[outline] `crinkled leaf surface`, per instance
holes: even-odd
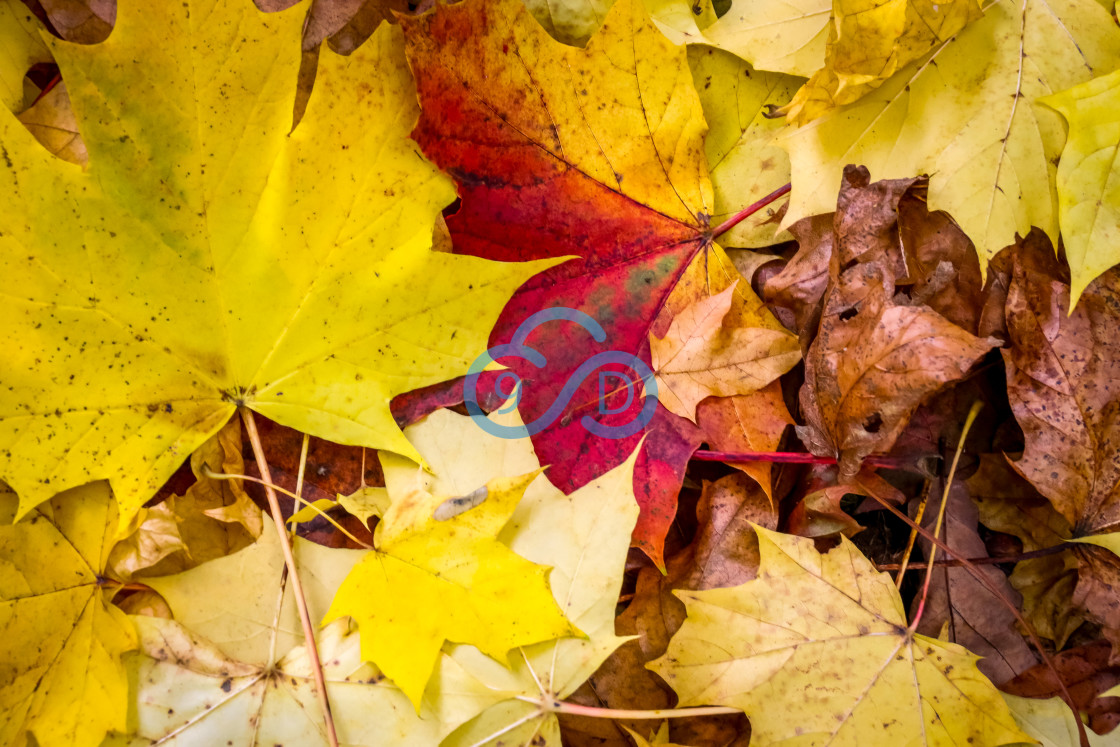
[[[107,486],[101,481],[60,494],[14,525],[10,523],[18,505],[15,495],[5,491],[0,496],[0,508],[4,525],[0,526],[0,742],[7,745],[25,744],[29,732],[42,747],[98,746],[108,730],[124,729],[128,710],[128,681],[120,656],[136,646],[136,635],[125,614],[110,603],[100,583],[117,528],[116,506]]]
[[[621,586],[630,534],[639,514],[632,487],[636,452],[621,466],[567,496],[540,475],[531,483],[499,538],[516,552],[534,563],[551,566],[550,587],[557,606],[586,637],[570,637],[524,647],[510,657],[512,670],[506,670],[473,646],[459,645],[446,649],[449,658],[497,691],[514,695],[568,697],[625,638],[615,635],[614,609]],[[435,474],[424,473],[400,456],[381,454],[388,490],[402,494],[418,488],[440,494],[464,495],[500,475],[538,470],[538,461],[529,439],[505,439],[482,431],[466,417],[441,409],[405,432],[431,466]],[[452,734],[443,744],[465,747],[479,743],[491,744],[499,732],[507,744],[543,744],[533,739],[546,738],[549,745],[560,745],[556,716],[538,712],[531,704],[510,700],[494,706]],[[522,423],[515,410],[506,414],[492,413],[489,421],[514,427]]]
[[[1057,183],[1061,231],[1071,275],[1071,305],[1075,306],[1087,285],[1102,273],[1120,262],[1120,125],[1120,69],[1040,100],[1061,113],[1069,123],[1069,135],[1058,166]]]
[[[1013,466],[1041,492],[1068,521],[1076,538],[1111,530],[1120,520],[1120,425],[1113,414],[1120,398],[1114,382],[1120,373],[1120,343],[1115,332],[1120,313],[1120,271],[1108,271],[1087,288],[1073,313],[1067,313],[1070,291],[1065,271],[1045,244],[1028,243],[1014,251],[1005,306],[1009,344],[1003,351],[1010,404],[1025,437],[1024,454]]]
[[[396,496],[379,523],[375,534],[376,550],[366,555],[342,583],[325,617],[325,623],[349,614],[362,632],[362,657],[378,665],[418,706],[444,642],[469,643],[506,665],[510,649],[568,635],[578,635],[554,602],[547,580],[549,569],[519,556],[496,538],[513,513],[527,486],[537,478],[538,471],[517,477],[498,477],[464,495],[440,495],[420,489]]]
[[[642,428],[623,429],[635,423],[644,402],[629,386],[600,392],[598,376],[574,373],[595,354],[612,350],[649,362],[648,336],[667,296],[691,262],[716,255],[709,224],[714,202],[703,154],[704,120],[684,50],[671,45],[651,23],[639,1],[623,0],[613,7],[601,30],[582,50],[560,45],[547,36],[516,0],[440,6],[433,14],[404,21],[410,60],[417,73],[423,113],[414,135],[428,155],[459,181],[462,206],[448,222],[458,252],[494,258],[519,259],[580,255],[527,284],[504,310],[490,342],[507,343],[522,323],[541,308],[566,307],[585,312],[603,328],[600,340],[568,320],[545,322],[530,333],[525,343],[548,359],[543,372],[525,358],[499,357],[524,383],[519,409],[526,423],[535,423],[558,400],[563,412],[532,438],[551,481],[568,493],[622,462],[640,440]],[[645,511],[634,541],[659,562],[664,536],[672,519],[686,460],[701,439],[687,424],[659,409],[643,428],[650,436],[637,468],[636,492]],[[613,430],[611,439],[590,433],[584,425],[585,416]],[[568,381],[583,381],[572,393],[561,396]]]
[[[791,102],[780,110],[793,124],[804,124],[838,106],[853,102],[880,85],[902,67],[917,59],[948,40],[968,23],[981,16],[981,4],[976,0],[890,0],[883,2],[856,0],[856,2],[834,2],[825,63],[797,93]]]
[[[1037,0],[999,0],[951,40],[898,72],[877,90],[782,137],[792,163],[792,199],[783,226],[809,215],[830,211],[846,164],[865,164],[876,180],[930,173],[929,209],[947,211],[975,244],[983,269],[997,252],[1037,225],[1056,241],[1058,230],[1057,198],[1052,185],[1065,134],[1059,114],[1034,104],[1037,97],[1065,89],[1120,66],[1120,31],[1102,6],[1093,0],[1064,0],[1058,4]]]
[[[454,195],[450,183],[422,159],[406,136],[417,111],[398,29],[388,26],[348,59],[323,51],[315,92],[300,126],[289,136],[302,13],[263,14],[242,0],[207,3],[123,4],[112,36],[100,46],[53,44],[90,154],[88,171],[49,156],[8,112],[0,112],[0,200],[0,265],[7,310],[0,341],[8,357],[0,389],[0,473],[18,493],[24,513],[60,489],[105,477],[112,482],[125,522],[183,460],[243,404],[279,422],[341,442],[383,447],[415,455],[388,413],[392,395],[460,374],[479,351],[501,304],[520,283],[543,265],[511,267],[429,251],[433,220]]]
[[[714,703],[742,708],[751,720],[753,741],[759,744],[852,745],[881,744],[949,745],[956,744],[998,745],[1025,740],[997,689],[976,670],[976,657],[961,647],[910,632],[900,598],[889,576],[877,570],[847,539],[824,556],[817,552],[812,541],[756,527],[761,553],[759,577],[738,587],[677,593],[687,606],[688,620],[672,640],[667,654],[649,665],[672,685],[683,705]]]

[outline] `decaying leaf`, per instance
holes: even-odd
[[[1120,683],[1120,667],[1107,665],[1111,645],[1104,641],[1095,641],[1057,653],[1052,658],[1052,668],[1046,664],[1041,664],[1002,686],[1003,693],[1028,698],[1057,700],[1062,694],[1059,678],[1072,698],[1074,706],[1083,717],[1087,727],[1099,733],[1107,733],[1116,727],[1120,720],[1115,701],[1108,700],[1106,695]],[[1113,734],[1108,739],[1116,739]]]
[[[103,477],[111,480],[125,525],[186,456],[221,427],[240,404],[311,434],[415,454],[392,420],[387,403],[394,394],[461,374],[480,351],[499,307],[519,284],[545,264],[506,266],[428,251],[435,216],[454,197],[450,182],[424,161],[406,137],[417,108],[398,28],[388,26],[348,59],[323,52],[316,89],[302,122],[289,137],[301,13],[262,14],[248,2],[226,0],[192,10],[192,3],[122,4],[112,36],[100,45],[53,44],[91,159],[86,171],[48,155],[10,113],[0,110],[0,142],[8,156],[0,164],[2,273],[9,321],[0,333],[8,357],[0,397],[0,472],[20,496],[22,514],[60,490]]]
[[[509,650],[550,639],[578,634],[555,604],[547,582],[549,568],[523,559],[495,538],[511,517],[527,486],[540,474],[536,471],[517,477],[498,477],[462,496],[448,496],[417,490],[394,496],[375,533],[376,550],[366,555],[342,583],[325,617],[326,623],[347,615],[355,620],[362,634],[362,658],[374,663],[405,692],[417,708],[445,640],[474,645],[490,657],[508,666]]]
[[[19,119],[45,148],[51,153],[66,161],[82,166],[88,162],[88,154],[79,132],[76,119],[71,106],[65,84],[60,82],[30,107],[18,115]]]
[[[1052,185],[1065,134],[1058,113],[1033,104],[1038,97],[1065,89],[1120,66],[1120,30],[1096,0],[1074,0],[1058,4],[1035,0],[998,0],[955,37],[899,71],[875,91],[783,136],[781,141],[791,157],[793,189],[784,227],[806,216],[830,211],[846,164],[864,163],[877,180],[930,173],[929,209],[947,211],[974,243],[983,269],[998,251],[1038,226],[1056,242],[1058,231],[1057,199]]]
[[[859,471],[863,457],[875,451],[888,451],[920,403],[943,386],[962,377],[998,341],[975,337],[926,306],[901,304],[893,298],[902,256],[888,251],[895,214],[889,205],[896,204],[902,190],[886,189],[887,205],[872,199],[866,211],[845,209],[848,203],[861,204],[859,192],[869,188],[872,195],[885,183],[869,184],[866,170],[849,168],[838,203],[830,285],[825,298],[818,335],[806,357],[806,380],[801,392],[801,403],[808,425],[798,431],[814,453],[839,456],[842,481]]]
[[[102,578],[118,524],[115,504],[106,483],[95,483],[57,495],[20,522],[12,524],[18,501],[12,492],[0,493],[0,725],[0,742],[7,745],[26,744],[29,734],[42,747],[97,747],[109,731],[125,729],[129,695],[128,680],[120,656],[136,646],[136,634],[125,615],[111,603]]]
[[[762,556],[758,578],[735,588],[679,593],[688,610],[688,619],[672,641],[665,656],[649,665],[672,685],[684,705],[715,703],[741,708],[752,721],[752,740],[763,746],[789,740],[832,745],[973,743],[995,745],[1030,739],[1018,727],[995,687],[976,670],[976,657],[960,646],[917,635],[907,627],[901,600],[889,576],[879,572],[845,539],[825,556],[818,553],[811,541],[756,528]]]
[[[1039,100],[1061,113],[1068,123],[1070,131],[1058,165],[1057,184],[1061,232],[1071,276],[1071,307],[1076,306],[1083,292],[1092,280],[1120,262],[1120,179],[1120,69]]]

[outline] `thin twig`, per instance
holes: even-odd
[[[990,556],[962,559],[952,557],[935,561],[933,565],[937,567],[962,567],[970,563],[974,565],[994,565],[1006,563],[1016,563],[1027,560],[1054,555],[1069,549],[1069,545],[1064,543],[1042,549],[1010,556]],[[897,571],[905,567],[917,570],[926,569],[930,564],[922,562],[908,563],[897,563],[875,564],[878,571]]]
[[[972,405],[964,423],[961,432],[949,472],[944,482],[944,487],[941,502],[932,535],[936,538],[940,533],[944,520],[950,496],[950,491],[968,433],[984,404],[978,399]],[[918,608],[910,627],[911,632],[916,631],[925,609],[934,568],[933,564],[936,559],[937,545],[930,547],[929,558],[929,564],[927,568]]]
[[[602,708],[571,703],[564,701],[545,699],[525,695],[517,696],[518,700],[536,705],[544,712],[599,718],[622,719],[655,719],[737,714],[743,714],[742,709],[720,706],[695,707],[670,709],[637,710]]]
[[[338,740],[315,636],[315,630],[306,601],[291,545],[276,493],[271,484],[272,480],[252,411],[242,406],[240,413],[251,443],[258,468],[261,474],[271,512],[277,531],[301,621],[314,682],[324,717],[328,743],[332,747],[338,747]]]
[[[780,198],[790,192],[792,184],[788,183],[782,187],[743,209],[721,224],[712,231],[712,237],[716,238],[730,230],[743,220],[752,215],[759,210]]]
[[[802,452],[768,452],[754,451],[734,452],[698,450],[693,453],[692,459],[699,461],[783,463],[833,465],[837,463],[837,458],[829,456],[819,456]],[[868,466],[895,469],[905,469],[911,466],[909,461],[889,456],[872,454],[864,458],[863,463]]]
[[[367,549],[373,549],[373,546],[357,538],[347,530],[322,509],[296,494],[276,484],[246,475],[215,472],[204,464],[203,473],[207,478],[222,480],[240,480],[252,482],[274,490],[294,499],[304,506],[315,512],[347,537],[357,544]]]

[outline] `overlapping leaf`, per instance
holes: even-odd
[[[554,603],[547,581],[549,568],[525,560],[495,538],[510,519],[527,486],[537,478],[539,470],[517,477],[497,477],[459,497],[414,490],[396,495],[389,491],[392,504],[379,522],[375,536],[376,547],[343,581],[325,617],[326,623],[347,615],[356,621],[362,635],[362,657],[378,665],[408,696],[417,708],[445,641],[473,644],[490,657],[508,666],[509,650],[556,638],[578,634]]]
[[[19,112],[25,107],[24,75],[33,64],[50,60],[49,51],[39,35],[38,25],[29,9],[17,0],[1,0],[0,5],[0,106]]]
[[[1054,188],[1055,164],[1065,137],[1059,114],[1034,104],[1036,98],[1082,83],[1094,75],[1120,68],[1120,31],[1102,6],[1093,0],[1078,0],[1057,4],[1033,0],[1000,0],[951,40],[898,72],[874,92],[782,137],[791,158],[793,191],[784,226],[811,214],[829,211],[845,165],[855,162],[866,165],[876,180],[930,173],[929,209],[947,211],[975,244],[983,268],[998,251],[1039,226],[1055,241],[1058,233],[1058,209]]]
[[[90,155],[88,171],[48,156],[11,114],[0,112],[1,269],[8,319],[0,335],[7,357],[0,397],[0,473],[19,494],[23,513],[61,489],[105,477],[112,482],[125,522],[185,458],[243,405],[312,434],[414,454],[388,414],[392,394],[459,375],[477,354],[502,302],[542,264],[513,267],[428,252],[434,218],[453,195],[449,182],[424,162],[406,136],[416,111],[411,79],[401,56],[400,32],[389,26],[349,59],[323,52],[317,86],[303,121],[289,137],[301,18],[299,13],[262,14],[249,3],[225,0],[214,5],[124,3],[110,39],[98,46],[54,45]]]
[[[649,362],[648,335],[668,295],[692,260],[714,255],[709,218],[714,208],[703,152],[704,121],[683,51],[666,41],[635,0],[619,2],[584,50],[566,47],[551,40],[518,2],[507,0],[495,3],[470,2],[439,8],[433,14],[404,22],[412,65],[417,72],[423,113],[414,135],[428,155],[459,181],[462,206],[448,222],[458,252],[501,259],[580,256],[527,284],[503,312],[490,342],[507,344],[522,323],[540,309],[563,307],[584,311],[603,328],[599,340],[569,321],[553,320],[531,329],[525,343],[548,359],[543,372],[525,359],[500,358],[525,384],[519,407],[525,422],[534,423],[559,399],[564,412],[533,439],[552,482],[569,492],[620,463],[637,445],[641,428],[631,428],[644,404],[629,385],[601,393],[591,375],[570,394],[561,395],[568,380],[596,353],[614,350]],[[659,561],[663,538],[673,515],[685,461],[700,439],[662,410],[646,424],[650,444],[639,461],[639,499],[646,511],[635,540]],[[604,438],[586,431],[583,416],[592,416],[615,437]],[[741,290],[746,307],[761,307],[749,289]]]
[[[680,593],[689,615],[665,656],[649,665],[676,689],[683,705],[715,703],[742,708],[751,720],[753,741],[763,745],[794,741],[806,744],[1002,744],[1025,740],[996,688],[976,670],[976,657],[963,648],[915,634],[907,626],[900,598],[889,576],[880,572],[845,539],[825,556],[818,553],[811,541],[756,528],[762,557],[758,578],[736,588]]]
[[[0,742],[11,745],[27,743],[29,734],[42,747],[97,747],[108,730],[125,729],[129,690],[121,655],[136,646],[136,634],[126,616],[110,602],[102,581],[118,523],[113,499],[105,483],[94,483],[56,496],[20,523],[10,524],[17,507],[16,496],[5,490],[0,497],[0,618]]]
[[[1058,166],[1057,183],[1061,231],[1071,274],[1071,305],[1075,307],[1084,290],[1093,279],[1120,262],[1120,173],[1120,74],[1118,70],[1040,100],[1061,113],[1069,124],[1070,132]]]

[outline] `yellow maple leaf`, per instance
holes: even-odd
[[[0,110],[0,270],[7,307],[0,342],[7,356],[0,387],[0,474],[20,496],[21,514],[62,489],[104,477],[112,483],[124,523],[187,456],[243,406],[313,435],[416,455],[393,421],[387,404],[395,394],[462,374],[481,350],[501,306],[524,280],[550,263],[508,265],[429,251],[434,220],[454,197],[452,182],[424,160],[408,136],[418,111],[399,28],[386,25],[349,58],[322,51],[315,91],[302,120],[290,135],[302,11],[263,14],[243,0],[212,3],[123,3],[110,39],[92,47],[52,42],[91,160],[87,171],[48,155],[12,114]]]
[[[513,478],[498,478],[461,496],[434,495],[424,490],[414,490],[395,499],[376,528],[377,549],[366,556],[343,581],[324,619],[324,624],[349,614],[361,630],[363,658],[376,664],[418,707],[445,641],[470,643],[495,660],[507,664],[507,653],[514,648],[569,635],[578,635],[556,604],[547,584],[548,568],[526,560],[495,539],[540,471]]]
[[[689,64],[709,129],[704,146],[715,198],[715,208],[711,222],[717,226],[739,211],[775,191],[790,181],[789,156],[773,140],[783,126],[781,119],[768,117],[768,107],[780,105],[790,100],[804,80],[798,77],[756,70],[735,55],[706,45],[691,45],[688,49]],[[791,238],[789,234],[778,229],[771,210],[763,210],[744,220],[719,237],[723,246],[754,248],[768,246]]]
[[[756,326],[741,326],[745,320],[733,320],[733,326],[724,330],[724,319],[730,311],[738,279],[719,293],[698,299],[675,316],[663,338],[650,335],[650,348],[653,367],[657,376],[659,401],[672,412],[695,422],[697,405],[707,396],[726,397],[751,393],[764,387],[794,366],[802,358],[798,341],[783,329],[766,328],[760,316],[755,322]]]
[[[1093,279],[1120,262],[1120,87],[1120,69],[1074,87],[1038,100],[1062,113],[1069,124],[1069,134],[1058,165],[1057,184],[1061,233],[1070,269],[1070,312],[1076,304],[1081,294]]]
[[[24,744],[29,732],[41,747],[99,746],[107,731],[125,728],[128,706],[128,680],[119,656],[136,646],[136,635],[125,614],[111,604],[102,585],[102,575],[117,527],[116,506],[105,482],[75,488],[53,498],[20,523],[10,524],[18,503],[10,492],[0,494],[0,737],[0,743],[7,745]]]
[[[833,5],[825,63],[799,91],[788,104],[777,111],[795,125],[802,125],[838,106],[853,102],[880,85],[902,67],[924,55],[939,44],[947,41],[969,23],[982,15],[979,0],[889,0],[883,3],[872,0],[836,0]]]
[[[577,689],[617,647],[629,639],[615,635],[615,607],[622,584],[630,535],[639,514],[632,487],[637,450],[623,464],[566,497],[542,475],[531,483],[498,538],[523,558],[552,568],[549,583],[555,602],[573,624],[586,634],[526,646],[510,657],[511,669],[501,666],[472,645],[447,646],[439,662],[442,671],[452,663],[507,698],[491,706],[447,737],[442,747],[466,747],[487,744],[560,745],[557,716],[521,698],[563,699]],[[526,472],[540,467],[529,439],[505,439],[483,431],[467,417],[441,409],[405,432],[430,464],[435,474],[420,471],[399,455],[380,455],[389,492],[401,495],[418,488],[436,494],[464,494],[502,474]],[[505,414],[499,409],[488,420],[511,428],[522,423],[515,408]],[[443,675],[437,674],[425,695],[443,681]]]
[[[1031,740],[1019,730],[999,692],[976,668],[977,657],[962,647],[916,634],[908,628],[902,601],[889,575],[878,571],[847,539],[825,555],[818,553],[812,540],[755,527],[762,556],[758,578],[737,587],[677,593],[686,605],[688,617],[662,657],[649,664],[680,695],[680,706],[711,703],[741,708],[751,720],[752,742],[762,746],[793,741],[800,745],[910,744],[915,745],[995,745]]]
[[[928,208],[948,212],[974,243],[984,270],[992,256],[1037,225],[1057,243],[1057,198],[1053,185],[1057,159],[1065,137],[1059,114],[1033,104],[1037,98],[1088,80],[1095,72],[1120,68],[1120,30],[1100,4],[1092,0],[1075,0],[1059,5],[1033,0],[1000,0],[953,38],[899,71],[878,88],[861,98],[780,137],[791,158],[793,190],[784,228],[806,216],[832,211],[844,167],[852,163],[866,165],[875,180],[929,174]]]

